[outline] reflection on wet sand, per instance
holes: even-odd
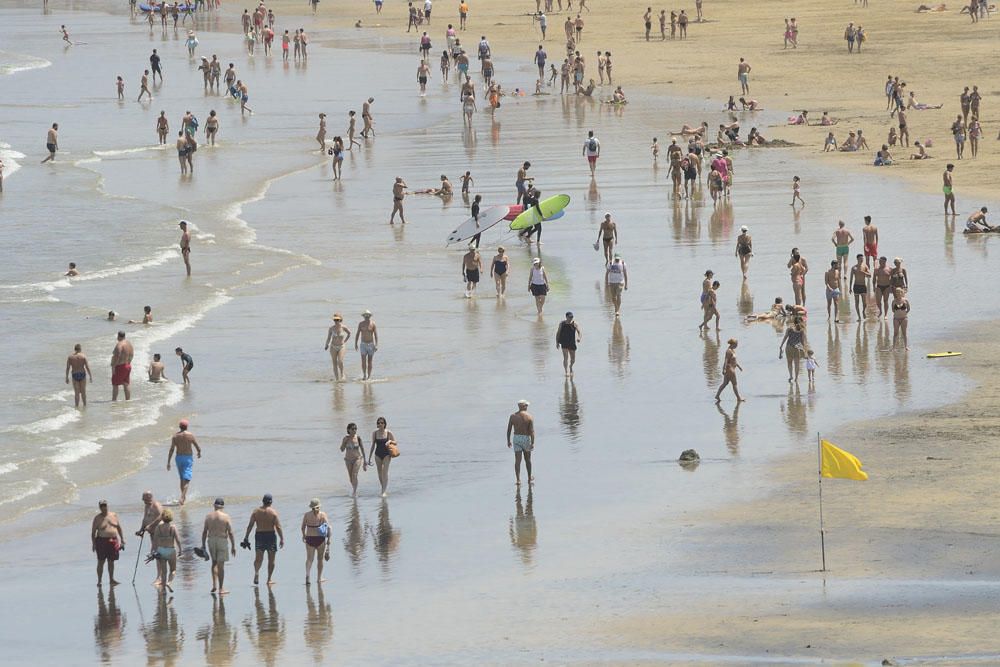
[[[782,416],[790,432],[797,435],[805,435],[808,431],[808,424],[806,406],[802,399],[802,395],[798,383],[790,383],[787,397],[781,404],[781,410]]]
[[[330,604],[325,599],[322,585],[317,585],[316,590],[318,602],[314,601],[312,586],[306,586],[306,592],[307,614],[304,627],[304,642],[313,655],[314,662],[321,665],[324,661],[323,651],[333,638],[333,619]]]
[[[344,547],[352,564],[357,568],[363,560],[363,554],[366,544],[365,535],[368,529],[367,523],[363,525],[356,499],[353,499],[345,520],[345,536],[343,541]]]
[[[213,595],[213,602],[211,622],[203,625],[196,634],[196,639],[202,642],[205,655],[205,664],[213,666],[224,666],[232,664],[236,653],[238,634],[237,629],[229,624],[226,618],[224,597]]]
[[[720,402],[715,404],[717,410],[723,418],[723,433],[727,448],[732,456],[737,456],[739,453],[739,444],[740,436],[738,424],[739,411],[742,404],[741,402],[735,403],[730,414],[725,411]]]
[[[894,354],[894,384],[896,391],[896,398],[901,403],[909,400],[911,392],[909,376],[909,355],[906,351]]]
[[[707,386],[715,390],[721,382],[721,362],[719,353],[721,341],[719,331],[710,332],[706,330],[702,330],[699,335],[704,342],[703,365]]]
[[[563,430],[572,442],[578,442],[580,438],[581,414],[578,395],[575,383],[571,378],[565,378],[562,395],[559,402],[560,420],[564,428]]]
[[[754,299],[747,280],[743,280],[741,285],[740,294],[737,303],[737,308],[741,317],[745,317],[754,313]]]
[[[394,529],[390,521],[388,500],[383,499],[379,508],[377,528],[373,534],[374,547],[384,571],[388,575],[391,557],[398,549],[400,538],[400,532]]]
[[[870,345],[868,328],[860,320],[856,325],[854,350],[852,358],[852,363],[854,374],[858,377],[860,382],[866,383],[868,379],[869,365],[869,359],[868,357]]]
[[[118,652],[118,648],[121,644],[126,623],[125,618],[117,606],[114,587],[111,587],[106,602],[103,588],[98,588],[98,606],[97,613],[94,619],[94,627],[95,643],[101,662],[108,663]]]
[[[161,664],[168,667],[175,664],[179,659],[184,639],[184,632],[178,620],[177,612],[171,603],[174,598],[164,593],[157,594],[156,609],[152,621],[142,623],[141,632],[146,644],[147,659],[150,664]]]
[[[246,617],[242,624],[247,636],[257,653],[257,661],[270,667],[277,664],[277,659],[285,643],[285,624],[278,611],[274,591],[269,587],[267,591],[268,603],[266,609],[261,599],[260,587],[254,587],[254,612]]]
[[[615,371],[615,375],[620,379],[624,378],[626,374],[625,369],[629,361],[630,347],[628,338],[624,333],[622,323],[620,318],[616,318],[613,323],[611,334],[608,343],[608,359]]]
[[[842,351],[840,337],[840,328],[828,320],[827,327],[827,371],[830,377],[840,377],[843,375],[842,362]]]
[[[725,201],[712,209],[709,222],[709,238],[714,243],[718,243],[729,238],[731,234],[734,217],[732,205],[729,201]]]
[[[176,523],[183,548],[177,555],[178,566],[176,578],[182,582],[185,589],[193,588],[197,578],[197,568],[193,566],[197,560],[189,547],[200,544],[200,524],[193,522],[185,506],[181,506],[176,513],[179,519]]]
[[[509,534],[512,546],[517,550],[523,563],[528,566],[532,565],[534,551],[537,545],[537,524],[533,512],[533,495],[530,486],[526,498],[526,504],[522,504],[522,496],[519,488],[515,497],[515,514],[509,519]]]

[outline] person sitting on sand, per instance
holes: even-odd
[[[896,144],[898,139],[895,127],[891,127],[887,138],[887,142],[890,147],[894,147]]]
[[[923,4],[919,5],[916,10],[917,13],[934,12],[941,12],[946,11],[946,4],[942,3],[930,6]]]
[[[784,307],[784,314],[786,318],[791,318],[805,323],[808,316],[808,312],[805,306],[797,304],[786,304]]]
[[[588,86],[584,89],[580,89],[577,93],[591,98],[596,87],[595,81],[591,78],[589,81]]]
[[[747,315],[745,318],[745,322],[766,321],[784,318],[786,313],[782,297],[776,297],[774,303],[769,311]]]
[[[939,109],[943,107],[943,104],[934,105],[930,105],[917,102],[915,94],[912,90],[909,94],[906,107],[908,109],[922,110],[933,109]]]
[[[788,119],[788,125],[808,125],[808,111],[804,109],[801,113],[796,116],[790,117]]]
[[[748,100],[743,97],[742,96],[739,100],[741,104],[744,111],[756,111],[763,110],[758,101],[754,99],[750,99]]]
[[[752,146],[762,146],[767,145],[767,141],[759,132],[756,127],[752,127],[750,131],[748,136],[747,145]]]
[[[880,150],[876,154],[874,162],[874,166],[888,166],[892,165],[893,161],[887,145],[883,144]]]
[[[614,92],[612,99],[612,102],[619,105],[628,103],[623,90],[619,84]]]
[[[920,141],[915,141],[914,144],[917,150],[917,153],[911,154],[910,159],[917,160],[929,159],[931,156],[927,154],[925,148]]]
[[[824,111],[821,117],[820,124],[822,126],[831,126],[837,124],[839,121],[839,119],[833,118],[830,117],[828,112]]]
[[[1000,227],[990,226],[986,220],[988,208],[984,206],[979,210],[970,215],[967,221],[964,233],[968,234],[973,233],[984,233],[1000,231]]]
[[[844,140],[838,150],[842,152],[853,152],[858,150],[856,135],[854,131],[850,131],[848,138]]]
[[[824,141],[824,145],[823,152],[831,152],[837,150],[837,142],[833,132],[831,130],[828,134]]]

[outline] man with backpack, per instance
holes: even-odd
[[[600,157],[600,151],[601,149],[599,140],[594,136],[594,132],[592,130],[588,132],[588,138],[585,142],[583,148],[583,154],[588,160],[591,174],[593,178],[595,172],[597,159]]]

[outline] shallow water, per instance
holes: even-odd
[[[208,568],[186,561],[170,605],[144,586],[115,593],[121,617],[83,594],[57,604],[67,619],[65,657],[95,648],[94,660],[171,662],[200,654],[214,664],[308,660],[316,656],[345,663],[518,662],[549,655],[560,661],[590,661],[577,628],[611,608],[643,606],[650,575],[672,566],[671,528],[710,506],[754,497],[773,488],[765,467],[778,456],[797,455],[804,475],[814,474],[815,437],[847,421],[912,410],[955,399],[968,384],[922,355],[958,321],[986,318],[998,296],[984,293],[977,303],[949,298],[962,276],[988,267],[991,238],[965,238],[942,224],[936,198],[912,193],[878,173],[852,177],[769,149],[737,154],[733,201],[713,210],[707,194],[671,205],[665,157],[652,169],[648,146],[654,134],[666,146],[669,128],[721,116],[712,104],[631,94],[631,105],[617,113],[589,99],[508,97],[493,119],[481,112],[468,132],[457,117],[457,85],[432,79],[426,98],[415,95],[415,59],[393,41],[373,37],[375,52],[314,47],[307,67],[245,56],[233,35],[199,30],[199,54],[216,52],[249,79],[255,116],[243,119],[228,100],[205,96],[179,36],[129,24],[126,16],[1,11],[25,54],[53,65],[0,76],[0,140],[28,157],[0,200],[0,240],[13,251],[0,266],[0,317],[8,334],[0,417],[7,446],[0,451],[2,574],[11,608],[40,608],[49,594],[30,583],[32,574],[56,566],[63,585],[87,589],[93,575],[83,536],[96,498],[106,496],[132,527],[143,488],[176,499],[176,478],[162,467],[173,423],[187,416],[204,447],[189,506],[178,513],[186,545],[194,545],[209,499],[223,494],[239,531],[259,494],[272,491],[289,535],[273,594],[250,589],[246,552],[231,565],[226,613],[207,596]],[[542,256],[553,287],[541,320],[524,288],[532,251],[498,228],[483,236],[484,265],[500,241],[513,261],[508,298],[497,300],[487,276],[475,299],[463,299],[459,248],[444,248],[446,234],[469,215],[461,198],[407,197],[407,225],[387,226],[392,178],[399,174],[416,190],[471,169],[486,205],[511,203],[517,166],[525,159],[545,195],[565,192],[574,199],[565,218],[545,226]],[[846,219],[857,237],[866,212],[881,226],[883,253],[904,256],[912,279],[911,354],[890,354],[891,332],[876,322],[828,325],[822,316],[822,275],[837,218]],[[821,365],[816,388],[790,387],[777,352],[781,329],[740,320],[790,292],[784,263],[793,244],[809,259],[810,340]],[[365,473],[361,498],[352,503],[336,446],[350,420],[366,435],[384,413],[405,454],[392,465],[391,498],[377,499],[375,472]],[[331,312],[342,311],[352,331],[367,307],[381,330],[375,382],[334,384],[323,343]],[[197,360],[191,387],[136,382],[130,404],[109,404],[107,357],[121,325],[137,345],[136,373],[159,350],[174,381],[180,373],[171,349],[182,344]],[[221,113],[220,146],[197,151],[195,178],[179,179],[173,149],[155,150],[154,114],[164,107],[175,129],[184,110]],[[302,554],[294,531],[311,495],[322,498],[336,530],[325,599],[299,586]],[[328,112],[331,138],[371,93],[378,137],[346,158],[340,183],[315,148],[316,113]],[[523,395],[537,419],[536,488],[515,496],[503,432],[507,415]],[[602,287],[603,265],[592,245],[605,210],[615,214],[631,281],[619,322]],[[82,342],[95,372],[90,408],[78,414],[58,373],[74,342]],[[738,336],[745,405],[712,402],[727,337]],[[553,334],[563,312],[572,309],[584,332],[574,380],[564,378]],[[700,275],[711,266],[721,282],[722,333],[698,336]],[[134,103],[138,76],[152,47],[162,50],[167,80],[150,106]],[[25,660],[41,637],[28,613],[10,620],[11,658]],[[741,224],[750,225],[756,247],[749,281],[742,286],[733,247]],[[185,280],[176,245],[181,216],[194,225],[194,277]],[[531,85],[534,70],[502,55],[495,60],[506,87]],[[579,149],[590,127],[601,137],[604,156],[592,182]],[[54,165],[37,166],[49,118],[59,121],[61,150]],[[157,325],[146,328],[102,321],[108,308],[137,319],[152,304]],[[88,44],[64,52],[53,31],[69,21]],[[795,215],[787,204],[792,174],[802,176],[806,208]],[[693,446],[704,460],[694,472],[676,466],[676,455]],[[76,261],[85,275],[69,282],[60,276],[67,261]],[[114,75],[127,78],[126,103],[114,102]],[[731,577],[702,580],[704,590],[726,590]],[[335,67],[366,72],[366,79],[330,75]],[[860,456],[876,443],[840,443]],[[80,540],[78,553],[65,547],[67,529]],[[354,352],[345,361],[351,378],[359,376]],[[119,565],[128,570],[135,553],[132,542]],[[392,643],[377,629],[392,617]],[[949,318],[935,316],[947,298]]]

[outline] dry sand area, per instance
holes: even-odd
[[[907,160],[911,151],[901,147],[892,152],[898,163],[888,169],[924,189],[939,190],[944,164],[956,154],[949,126],[959,112],[959,96],[964,86],[978,85],[983,97],[980,119],[985,131],[979,158],[958,163],[955,180],[959,207],[970,212],[980,203],[966,200],[966,195],[990,196],[997,179],[996,170],[1000,163],[997,136],[1000,126],[1000,84],[987,63],[997,53],[1000,14],[973,24],[956,3],[941,13],[916,13],[916,0],[872,0],[867,7],[849,0],[755,1],[703,0],[704,23],[690,23],[687,40],[658,40],[659,10],[685,10],[692,19],[697,15],[693,0],[664,5],[606,0],[589,0],[580,52],[591,57],[598,49],[613,52],[615,80],[628,91],[640,86],[657,93],[716,100],[721,110],[729,95],[740,95],[735,69],[741,56],[751,63],[751,95],[768,110],[808,110],[817,122],[823,110],[842,121],[833,129],[840,142],[850,129],[862,128],[872,151],[821,155],[821,159],[857,169],[871,169],[875,151],[885,140],[892,121],[885,110],[884,83],[888,74],[899,76],[924,104],[944,104],[944,109],[907,112],[911,139],[933,140],[932,159],[918,162]],[[518,58],[530,64],[541,33],[526,14],[535,10],[535,1],[470,0],[468,40],[474,46],[480,34],[487,34],[499,61]],[[354,0],[348,4],[320,3],[320,18],[331,27],[350,28],[359,17],[367,29],[384,30],[395,36],[405,36],[406,4],[387,2],[380,17],[375,15],[373,3]],[[764,136],[786,139],[819,156],[828,129],[823,127],[791,127],[769,130]],[[458,22],[457,3],[437,0],[429,33],[436,45],[442,44],[445,25]],[[564,53],[563,23],[570,12],[551,13],[546,48],[552,61]],[[850,21],[864,26],[868,38],[860,54],[848,54],[843,32]],[[784,18],[795,17],[799,26],[799,48],[783,48]],[[644,41],[643,13],[648,5],[653,8],[653,42]],[[302,2],[274,1],[279,13],[299,13],[306,9]],[[588,76],[596,76],[596,64],[588,61]],[[411,33],[415,53],[419,33]],[[691,125],[703,119],[691,117]]]

